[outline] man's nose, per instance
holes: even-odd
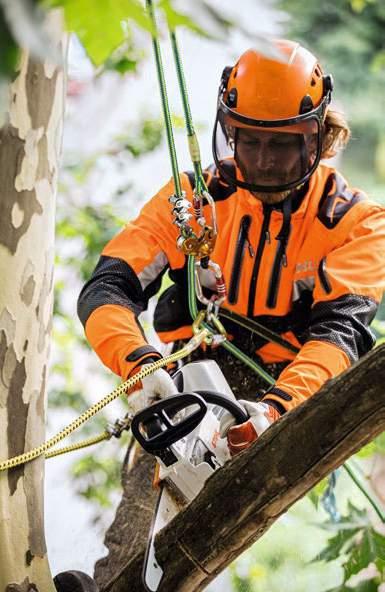
[[[273,151],[269,147],[265,145],[258,150],[255,155],[255,163],[258,169],[262,171],[266,170],[270,170],[271,168],[275,166],[275,157]]]

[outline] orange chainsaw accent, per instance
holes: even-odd
[[[248,448],[258,437],[258,435],[251,421],[249,420],[241,425],[233,426],[229,431],[227,437],[228,445],[230,453],[233,456],[238,453]]]

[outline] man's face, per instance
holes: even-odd
[[[252,185],[263,185],[267,187],[286,184],[300,178],[307,170],[311,156],[315,149],[314,140],[306,141],[303,134],[267,131],[263,130],[252,130],[239,128],[236,135],[235,146],[235,158],[244,179],[248,183]],[[253,193],[257,198],[266,203],[280,203],[291,191],[271,192],[265,192],[259,191]]]

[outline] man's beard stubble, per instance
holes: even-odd
[[[258,199],[263,203],[271,205],[277,204],[282,202],[285,198],[289,196],[292,190],[285,190],[287,191],[275,192],[267,192],[259,191],[257,192],[251,191],[252,195]],[[237,163],[242,174],[244,179],[248,177],[246,168],[239,159]],[[285,183],[287,180],[282,178],[278,181],[281,183]]]
[[[255,197],[263,203],[270,205],[272,205],[280,203],[290,195],[291,191],[287,190],[282,192],[274,192],[270,193],[264,192],[251,192],[254,197]]]

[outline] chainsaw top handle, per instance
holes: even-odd
[[[145,451],[153,454],[170,446],[187,435],[197,427],[205,415],[207,410],[207,405],[201,396],[191,393],[179,393],[181,394],[172,395],[153,404],[137,413],[134,417],[131,424],[131,430],[133,435]],[[174,418],[179,412],[194,405],[198,407],[184,417]]]
[[[234,415],[237,424],[246,422],[249,418],[241,404],[225,395],[214,391],[199,391],[192,393],[181,393],[172,395],[153,404],[137,413],[132,420],[131,429],[133,435],[145,451],[156,454],[172,445],[193,431],[201,422],[207,411],[207,404],[217,405],[224,408]],[[183,416],[176,416],[179,412],[190,407],[193,411]]]
[[[250,418],[246,411],[244,407],[237,401],[221,393],[216,391],[206,390],[198,390],[193,392],[202,397],[206,403],[219,406],[225,409],[231,413],[236,421],[236,424],[240,424],[245,422]]]

